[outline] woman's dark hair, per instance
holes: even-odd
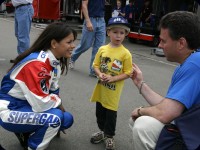
[[[159,28],[168,29],[169,29],[169,33],[170,37],[174,40],[177,40],[181,38],[182,37],[186,39],[187,43],[189,48],[193,50],[200,48],[200,20],[197,15],[191,12],[183,11],[177,11],[169,13],[167,15],[163,16],[163,17],[160,22]]]
[[[59,42],[63,39],[70,35],[72,33],[74,36],[74,41],[77,37],[77,32],[71,28],[65,23],[59,22],[55,22],[57,23],[53,23],[47,26],[45,30],[43,31],[30,48],[15,58],[15,62],[11,68],[8,70],[10,70],[19,62],[23,59],[30,54],[34,52],[46,51],[50,49],[51,45],[51,42],[53,39]],[[66,68],[66,72],[67,74],[68,66],[68,62],[67,58],[64,57],[60,58],[61,69],[61,73],[62,75]]]

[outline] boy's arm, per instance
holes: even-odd
[[[101,72],[99,68],[98,67],[94,67],[94,70],[99,79],[103,82],[105,82],[105,80],[106,74]]]
[[[100,69],[96,67],[94,67],[94,70],[97,76],[98,76],[98,78],[101,73]]]

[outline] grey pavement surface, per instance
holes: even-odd
[[[61,134],[60,138],[55,137],[50,144],[47,150],[104,150],[104,143],[94,145],[90,143],[90,135],[98,130],[95,115],[95,104],[89,101],[91,95],[94,87],[97,81],[97,79],[88,76],[89,68],[89,64],[91,53],[91,49],[81,55],[75,65],[75,70],[69,70],[67,75],[61,77],[60,84],[60,95],[63,100],[63,104],[67,110],[73,114],[75,120],[73,126],[65,132],[67,134]],[[141,44],[132,44],[126,38],[123,45],[128,48],[133,55],[133,60],[140,67],[143,72],[144,78],[148,85],[162,95],[165,95],[175,66],[175,64],[166,61],[164,57],[158,57],[154,55],[151,55],[151,48]],[[118,112],[116,131],[116,135],[115,138],[117,150],[133,150],[132,145],[132,134],[128,124],[128,120],[133,109],[142,105],[148,105],[139,93],[137,88],[132,83],[131,79],[127,79],[122,94]],[[0,80],[5,75],[7,70],[13,64],[9,64],[9,60],[17,56],[16,47],[17,43],[14,34],[14,24],[13,19],[0,17],[0,66]],[[23,150],[13,133],[7,131],[0,127],[0,143],[8,150]],[[31,39],[32,43],[42,30],[34,27],[32,27],[30,35]],[[81,34],[79,34],[78,39],[80,39]],[[78,45],[79,40],[75,41]],[[107,42],[109,41],[107,37]]]

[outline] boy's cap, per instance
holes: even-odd
[[[114,17],[110,18],[108,22],[107,29],[110,29],[114,27],[119,27],[125,29],[129,34],[130,30],[129,24],[126,19],[120,16],[117,17]]]

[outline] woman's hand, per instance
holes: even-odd
[[[63,112],[65,112],[65,109],[61,103],[61,105],[57,107]]]

